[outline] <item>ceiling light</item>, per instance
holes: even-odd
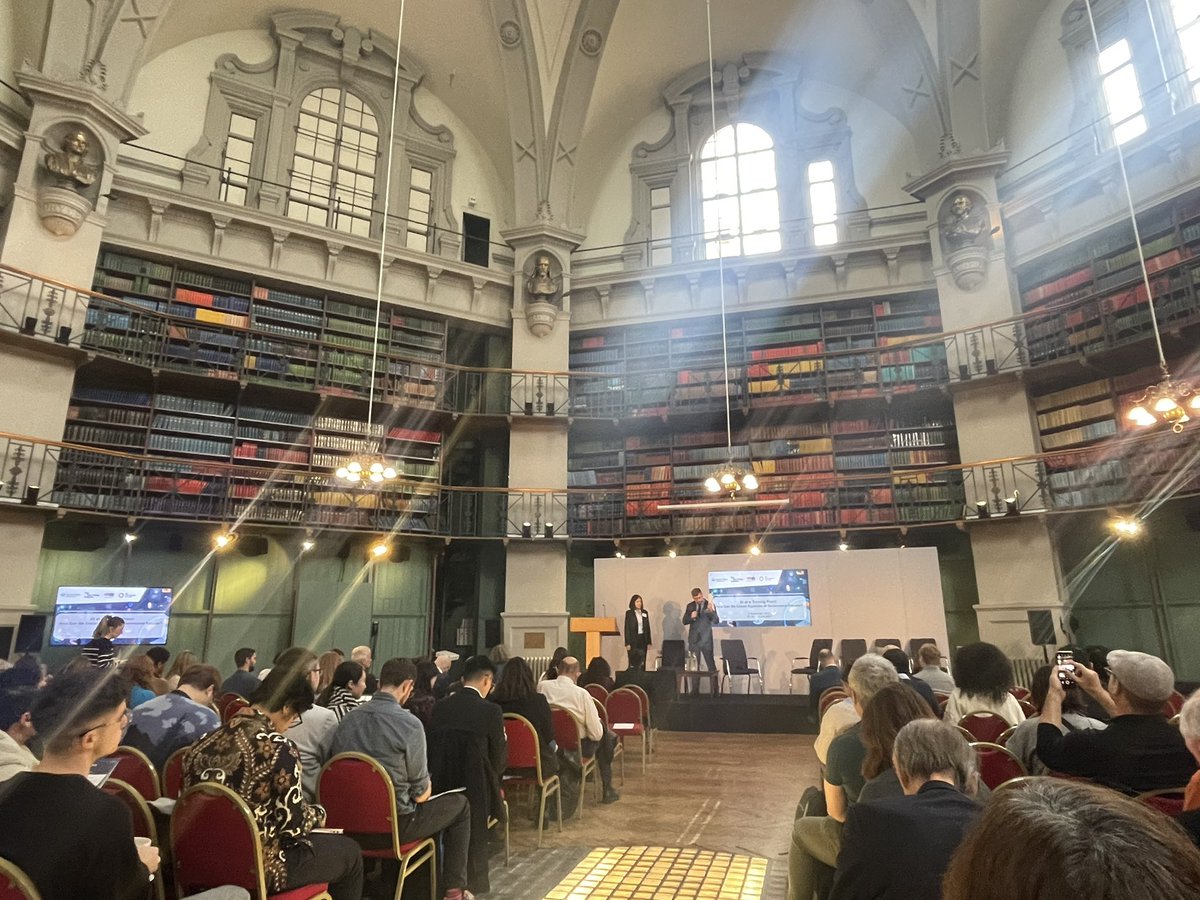
[[[841,540],[838,545],[838,550],[843,552],[848,551],[850,547],[849,543],[845,540]]]
[[[1200,394],[1190,384],[1171,379],[1164,360],[1160,365],[1164,376],[1159,383],[1150,386],[1125,416],[1136,427],[1147,428],[1160,424],[1169,424],[1175,433],[1181,432],[1185,423],[1191,420],[1187,409],[1200,410]]]
[[[315,548],[316,544],[315,540],[311,538],[305,538],[301,544],[301,552],[307,552]]]
[[[522,522],[521,531],[521,536],[525,539],[532,539],[532,525],[529,521]]]
[[[132,544],[138,539],[138,535],[132,532],[126,532],[124,535],[124,540],[126,544]]]
[[[731,500],[736,498],[741,491],[751,492],[756,491],[759,485],[757,478],[754,474],[731,462],[710,474],[704,481],[705,489],[710,493],[726,493]]]
[[[546,522],[544,525],[544,529],[543,534],[546,539],[552,539],[555,537],[554,526],[552,522]]]
[[[334,471],[336,477],[352,486],[365,486],[369,484],[378,485],[394,480],[401,473],[394,465],[381,457],[368,455],[347,460]]]
[[[385,539],[380,539],[370,546],[369,553],[373,559],[380,560],[386,557],[390,552],[390,545]]]
[[[748,551],[751,554],[749,555],[758,556],[762,554],[762,550],[759,544],[756,542],[750,544]]]
[[[625,559],[626,557],[624,553],[617,549],[614,553],[614,558],[619,559]]]
[[[1142,533],[1145,524],[1138,518],[1134,516],[1115,516],[1109,520],[1108,525],[1111,531],[1119,538],[1134,538],[1138,536]]]
[[[213,541],[214,545],[217,550],[223,550],[229,547],[236,541],[237,537],[235,533],[231,531],[227,531],[216,534]]]
[[[666,553],[667,557],[673,559],[677,557],[677,551],[673,548],[668,548]]]

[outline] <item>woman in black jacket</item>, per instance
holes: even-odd
[[[653,644],[648,614],[644,611],[642,596],[635,594],[631,599],[625,617],[624,634],[630,669],[644,671],[646,666],[647,649]]]
[[[517,656],[509,659],[505,665],[503,675],[490,698],[498,704],[505,713],[514,713],[522,716],[532,723],[538,735],[540,754],[542,759],[543,773],[556,774],[558,770],[555,754],[557,748],[550,707],[546,697],[538,693],[532,670],[522,657]]]

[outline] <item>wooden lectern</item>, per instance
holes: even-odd
[[[569,630],[573,633],[581,633],[586,635],[584,669],[594,657],[601,656],[601,636],[620,635],[615,618],[603,617],[576,617],[569,620]]]

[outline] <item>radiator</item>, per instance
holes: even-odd
[[[523,655],[523,657],[533,673],[535,680],[540,678],[549,666],[552,658],[552,655]]]
[[[1011,660],[1013,666],[1015,686],[1020,686],[1027,689],[1031,686],[1033,675],[1038,669],[1047,664],[1044,659],[1032,658],[1018,658]]]

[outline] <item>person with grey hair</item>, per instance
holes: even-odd
[[[1183,787],[1195,774],[1197,765],[1180,732],[1161,713],[1174,688],[1174,673],[1162,659],[1136,651],[1114,650],[1107,654],[1108,682],[1106,689],[1096,672],[1081,665],[1058,666],[1053,673],[1037,730],[1037,755],[1048,768],[1056,772],[1088,778],[1106,786],[1132,794],[1159,789]],[[1069,690],[1082,690],[1095,699],[1111,716],[1111,723],[1103,731],[1080,731],[1064,734],[1061,729],[1065,690],[1060,679],[1064,675],[1076,683]]]
[[[941,882],[952,856],[981,811],[980,805],[964,793],[972,788],[977,777],[974,751],[955,727],[932,719],[917,719],[905,725],[896,735],[892,763],[904,790],[904,796],[857,805],[847,812],[831,900],[855,900],[869,897],[884,900],[940,900]]]
[[[829,751],[835,738],[860,721],[861,713],[856,707],[853,697],[849,697],[829,707],[821,719],[819,733],[814,743],[814,750],[823,768],[827,765]],[[860,687],[868,693],[866,699],[886,683],[894,683],[899,680],[895,668],[883,657],[874,653],[861,656],[845,676],[845,684],[852,695],[850,678],[855,669],[859,670]],[[863,660],[867,660],[860,670],[858,663]],[[864,700],[859,706],[866,706]]]
[[[840,847],[842,824],[851,805],[855,803],[865,782],[862,772],[866,749],[861,739],[861,718],[866,707],[880,690],[899,681],[896,669],[887,659],[877,654],[865,654],[855,661],[847,677],[854,719],[830,744],[823,781],[827,815],[795,819],[789,853],[788,900],[810,900],[822,865],[827,867],[835,865]],[[832,706],[825,717],[833,712]]]
[[[1179,718],[1179,728],[1187,749],[1200,765],[1200,689],[1191,694],[1182,707]],[[1184,809],[1179,821],[1188,831],[1194,841],[1200,846],[1200,771],[1197,771],[1189,781],[1185,792]]]

